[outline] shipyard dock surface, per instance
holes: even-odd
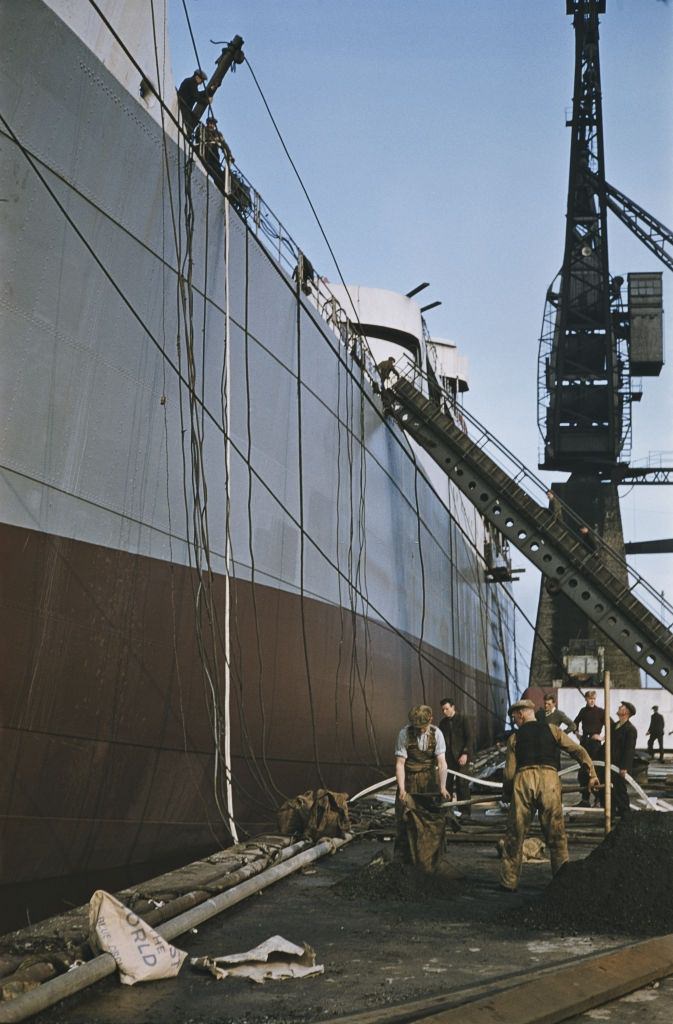
[[[555,924],[553,932],[526,916],[526,908],[540,899],[550,881],[549,861],[526,863],[518,894],[507,894],[498,889],[499,863],[493,837],[469,826],[449,842],[449,859],[455,877],[420,876],[415,882],[392,876],[379,867],[390,859],[391,843],[361,838],[234,907],[174,942],[192,957],[215,956],[248,950],[275,934],[312,946],[325,973],[316,977],[257,985],[235,977],[219,981],[185,963],[178,978],[126,987],[114,975],[32,1018],[50,1024],[115,1024],[237,1022],[243,1024],[299,1024],[368,1013],[368,1024],[424,1018],[454,1005],[464,1004],[492,992],[499,982],[515,990],[533,977],[551,976],[555,970],[613,950],[634,949],[643,935],[606,932],[597,920],[596,929],[578,931],[570,918],[566,929]],[[570,1020],[629,1022],[647,1018],[650,1024],[668,1024],[673,1017],[673,979],[666,978]],[[598,828],[592,843],[585,828],[571,848],[572,861],[583,859],[602,841]],[[427,1003],[424,1013],[418,1006],[408,1015],[393,1015],[395,1005]],[[630,894],[616,891],[614,899],[627,900]],[[638,931],[636,907],[633,927]]]

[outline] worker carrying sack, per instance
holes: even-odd
[[[172,977],[178,974],[187,953],[175,948],[134,913],[105,891],[96,890],[91,898],[89,906],[89,942],[95,952],[109,952],[114,958],[118,967],[122,984],[131,985],[140,982]]]

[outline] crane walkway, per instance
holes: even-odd
[[[384,383],[382,394],[386,410],[433,459],[487,520],[545,575],[550,591],[564,594],[634,662],[661,685],[673,692],[673,633],[660,619],[673,620],[673,609],[619,554],[594,533],[589,543],[578,533],[583,521],[556,497],[551,508],[547,506],[546,486],[523,465],[488,430],[462,408],[457,411],[466,426],[455,424],[445,393],[442,404],[428,397],[422,373],[408,360],[401,360]]]

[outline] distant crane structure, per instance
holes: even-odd
[[[538,386],[539,428],[545,444],[540,469],[570,472],[567,482],[553,484],[553,492],[591,526],[592,531],[623,558],[625,552],[617,486],[621,483],[666,483],[673,477],[672,468],[629,467],[631,439],[631,405],[643,396],[639,378],[659,375],[663,366],[662,272],[629,273],[624,297],[624,278],[609,274],[607,214],[609,208],[669,269],[673,269],[673,232],[605,180],[599,41],[599,15],[605,13],[606,0],[566,0],[566,14],[572,15],[575,34],[575,69],[572,117],[567,123],[572,132],[564,255],[561,271],[547,293],[540,347]],[[578,639],[605,641],[588,618],[564,596],[542,581],[531,669],[531,685],[549,686],[557,678],[563,650]],[[640,686],[638,668],[609,640],[605,647],[605,663],[617,686]]]
[[[611,671],[616,686],[640,686],[639,669],[673,693],[673,607],[626,562],[618,494],[619,483],[668,483],[673,470],[660,465],[629,467],[625,454],[630,430],[630,403],[641,395],[630,383],[633,376],[659,375],[663,365],[662,296],[661,273],[629,274],[627,303],[622,298],[623,279],[609,275],[606,212],[611,207],[668,266],[672,233],[604,180],[598,32],[598,15],[605,12],[605,0],[567,0],[567,13],[573,14],[577,45],[566,241],[563,268],[548,293],[541,346],[541,430],[546,443],[541,468],[568,471],[571,477],[549,490],[488,429],[463,408],[456,418],[455,395],[443,389],[432,372],[408,356],[396,361],[377,385],[386,412],[420,445],[478,510],[487,525],[540,569],[542,582],[531,668],[531,685],[560,684],[571,657],[588,667],[590,660]],[[628,545],[634,551],[671,551],[670,540]],[[599,659],[587,655],[603,650]]]

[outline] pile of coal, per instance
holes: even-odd
[[[430,874],[421,871],[413,865],[387,861],[383,856],[377,856],[369,864],[358,870],[351,873],[333,888],[339,897],[348,900],[417,902],[455,898],[460,875],[451,869],[448,864],[442,864],[438,872]]]
[[[590,933],[640,935],[656,935],[673,931],[673,888],[670,884],[670,874],[673,861],[673,813],[634,812],[618,825],[586,859],[567,863],[556,876],[541,898],[521,912],[524,924],[529,927],[563,931],[567,934]]]

